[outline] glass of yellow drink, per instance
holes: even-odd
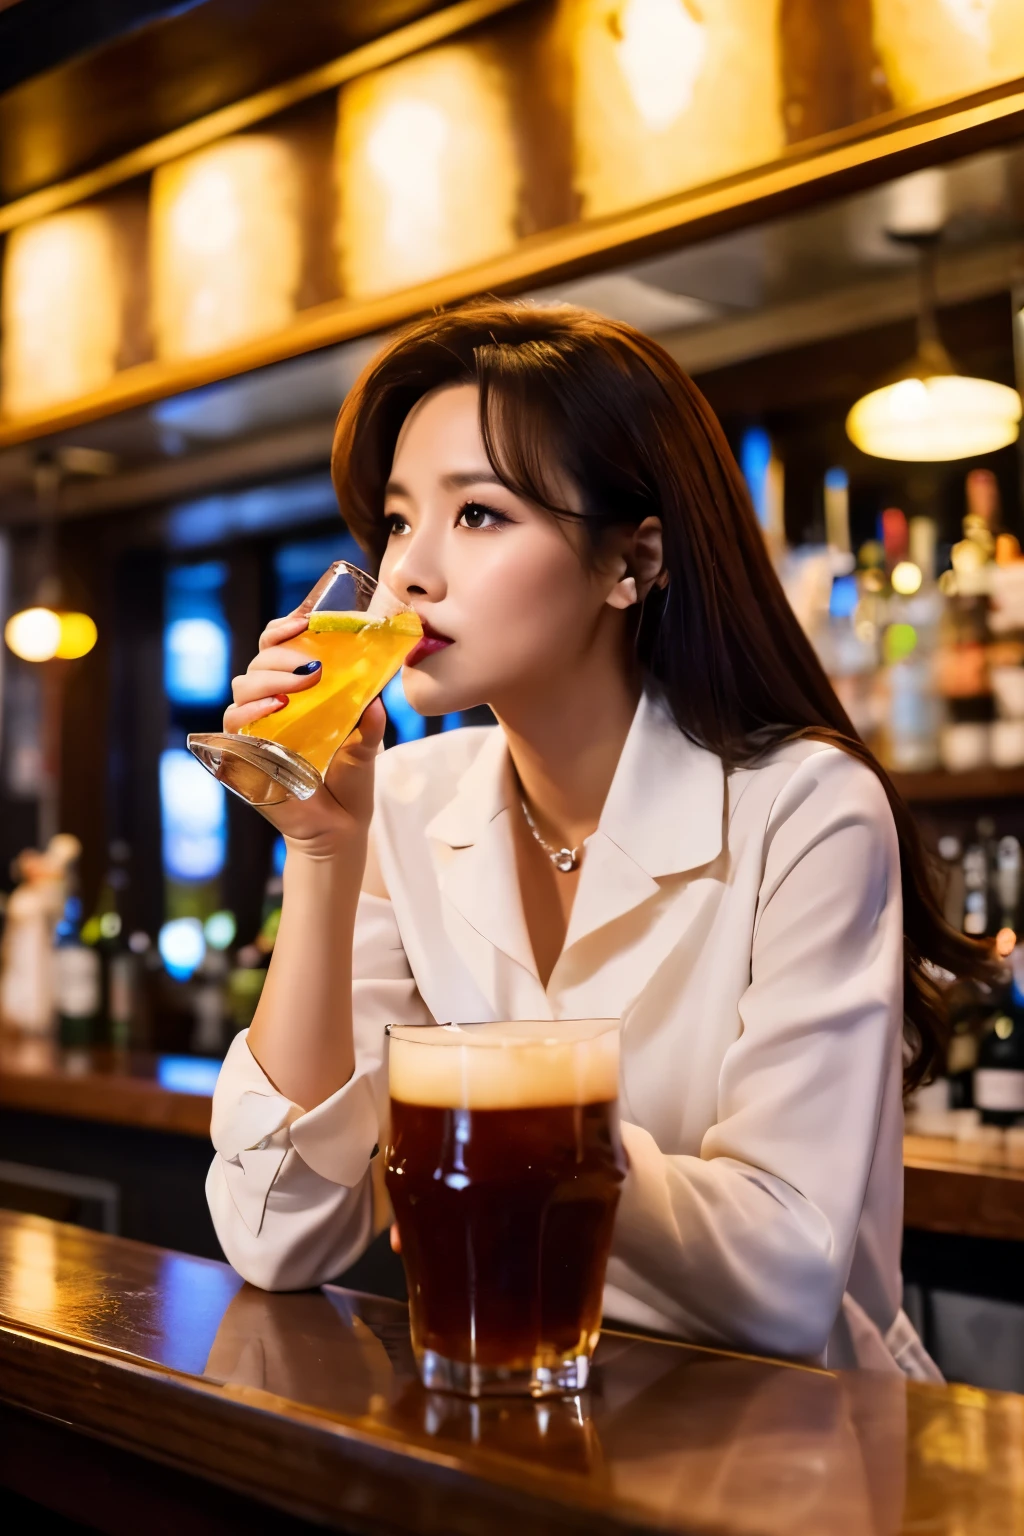
[[[188,749],[225,786],[253,805],[276,804],[289,797],[307,799],[319,786],[335,752],[353,730],[367,705],[385,687],[423,636],[418,616],[382,585],[348,562],[334,563],[295,612],[308,618],[308,629],[286,645],[321,663],[318,681],[307,690],[291,694],[286,707],[247,726],[239,733],[201,733],[188,736]]]

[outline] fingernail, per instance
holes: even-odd
[[[288,704],[289,700],[288,695],[280,694],[273,696],[282,707]]]
[[[321,668],[321,662],[314,659],[294,669],[294,675],[310,675]]]

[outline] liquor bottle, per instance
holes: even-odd
[[[964,905],[963,931],[973,937],[982,937],[987,933],[989,925],[989,875],[985,848],[982,844],[974,843],[966,847],[963,858]]]
[[[1005,1001],[991,1016],[979,1045],[973,1084],[974,1103],[984,1124],[999,1126],[1024,1125],[1024,990],[1015,976]]]
[[[1012,931],[1015,936],[1018,930],[1022,870],[1022,852],[1020,840],[1013,836],[1004,836],[998,842],[996,854],[996,876],[995,880],[1000,929]]]
[[[66,1048],[81,1048],[96,1044],[102,1015],[102,982],[100,957],[94,948],[84,943],[80,934],[81,901],[73,890],[67,896],[62,917],[56,928],[54,952],[54,999],[58,1023],[59,1043]]]
[[[946,922],[957,931],[963,931],[965,911],[965,886],[962,859],[963,850],[960,839],[953,835],[943,835],[938,842],[938,853],[944,865],[943,912]]]
[[[968,982],[960,980],[953,983],[948,994],[948,1005],[951,1033],[946,1062],[946,1075],[949,1084],[948,1107],[952,1110],[973,1108],[973,1077],[978,1057],[978,1035],[984,1015],[975,988]]]

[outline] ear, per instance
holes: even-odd
[[[632,555],[629,559],[629,567],[636,579],[638,595],[642,600],[653,586],[664,587],[668,581],[668,573],[664,568],[664,558],[662,524],[658,517],[648,516],[634,531]]]

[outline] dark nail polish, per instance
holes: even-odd
[[[310,675],[321,668],[321,662],[314,659],[301,666],[294,669],[294,675]]]

